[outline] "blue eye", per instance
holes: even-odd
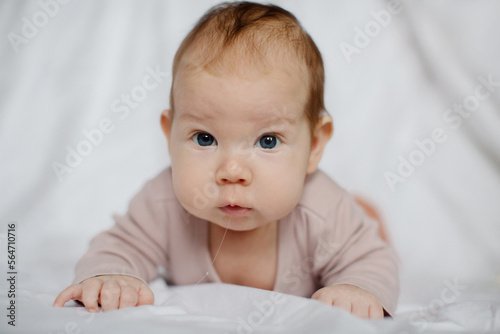
[[[257,145],[265,149],[272,149],[279,145],[281,143],[279,139],[272,135],[264,135],[258,140]]]
[[[215,142],[215,138],[211,135],[207,133],[203,133],[201,132],[194,135],[193,140],[196,143],[201,146],[210,146],[214,144]]]

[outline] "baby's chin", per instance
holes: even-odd
[[[267,224],[259,222],[255,222],[255,220],[248,217],[235,217],[227,216],[215,217],[197,217],[208,222],[218,227],[232,231],[239,232],[251,231],[263,226]]]
[[[228,223],[224,223],[208,221],[212,224],[223,229],[226,229],[233,232],[247,232],[254,231],[267,225],[269,225],[267,223],[258,225],[254,224],[234,221]]]
[[[218,217],[215,219],[212,217],[197,217],[208,222],[216,226],[226,230],[237,232],[246,232],[253,231],[268,225],[270,223],[262,223],[262,221],[257,221],[251,217],[238,217],[222,216],[222,218]]]

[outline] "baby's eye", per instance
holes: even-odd
[[[270,135],[264,135],[257,141],[256,145],[265,149],[272,149],[279,145],[281,142],[276,136]]]
[[[197,144],[201,146],[210,146],[215,144],[216,143],[215,139],[211,134],[201,132],[196,134],[193,137],[193,141]]]

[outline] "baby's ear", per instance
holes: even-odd
[[[320,116],[313,133],[311,148],[307,170],[307,174],[313,173],[317,168],[323,154],[324,149],[326,145],[331,137],[333,133],[333,123],[332,118],[327,114],[323,114],[325,115]]]
[[[171,126],[171,121],[170,116],[171,118],[171,114],[170,110],[166,109],[162,112],[160,121],[162,129],[165,135],[168,142],[170,142]]]

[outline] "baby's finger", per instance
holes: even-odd
[[[144,285],[140,288],[138,296],[139,298],[137,306],[146,305],[152,305],[154,302],[154,295],[150,288]]]
[[[133,287],[129,286],[126,286],[122,287],[121,292],[119,306],[120,309],[130,307],[136,306],[138,302],[139,297],[138,296],[138,292]]]
[[[60,307],[64,306],[64,304],[70,300],[81,300],[82,296],[82,286],[79,284],[73,284],[68,287],[61,292],[56,298],[53,304],[53,307]]]
[[[106,280],[102,286],[100,294],[100,303],[104,312],[117,309],[119,307],[119,303],[121,291],[120,285],[114,280]]]
[[[98,300],[101,288],[102,288],[102,281],[98,279],[91,279],[82,283],[83,287],[82,298],[81,300],[88,312],[94,313],[99,311],[98,304]]]
[[[353,303],[352,306],[352,314],[353,314],[361,318],[369,318],[369,305],[361,303]]]
[[[330,306],[333,304],[333,300],[331,295],[327,293],[323,293],[325,292],[321,290],[317,290],[311,297],[311,299],[315,299],[321,302]]]
[[[370,305],[369,310],[369,318],[374,319],[379,319],[384,317],[384,314],[383,309],[381,306],[377,305]]]

